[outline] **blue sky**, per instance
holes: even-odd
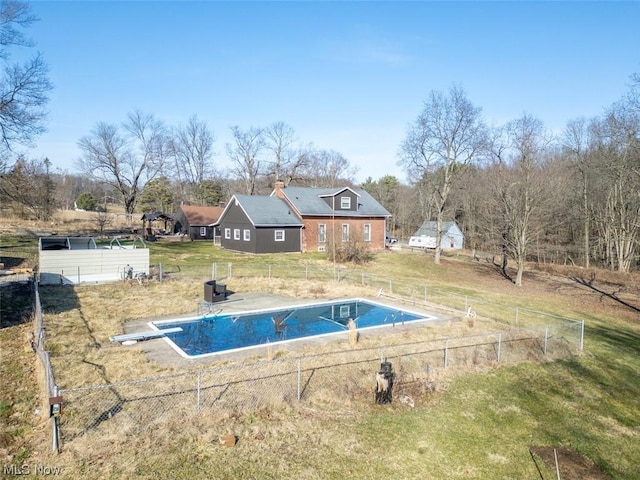
[[[48,157],[57,168],[74,173],[74,163],[81,153],[76,143],[100,122],[121,123],[134,108],[154,115],[170,125],[185,124],[194,113],[214,131],[217,169],[228,166],[224,145],[230,141],[229,126],[263,127],[280,120],[292,126],[301,142],[340,152],[358,168],[358,181],[390,174],[406,181],[396,153],[410,123],[416,118],[431,90],[447,91],[454,82],[461,86],[489,124],[500,124],[529,113],[543,121],[548,130],[561,131],[569,119],[598,116],[627,91],[630,74],[640,71],[640,2],[446,2],[412,1],[339,2],[95,1],[32,1],[32,7],[41,20],[28,31],[50,67],[50,77],[55,86],[50,100],[48,132],[40,137],[31,157]]]

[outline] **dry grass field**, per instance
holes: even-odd
[[[562,479],[640,479],[640,274],[622,275],[603,270],[531,265],[525,276],[525,287],[515,288],[489,261],[476,262],[463,255],[444,258],[442,266],[434,266],[429,254],[386,251],[365,268],[372,272],[475,296],[490,301],[520,306],[586,320],[585,350],[567,358],[525,361],[508,365],[487,364],[438,372],[430,387],[406,387],[415,403],[414,408],[398,401],[386,406],[374,405],[369,394],[359,389],[316,395],[313,401],[210,416],[176,412],[157,428],[136,429],[118,422],[105,422],[92,433],[65,444],[59,454],[51,453],[50,421],[39,409],[44,399],[39,380],[39,365],[30,347],[29,303],[18,302],[26,287],[2,286],[1,364],[0,439],[4,466],[25,466],[33,473],[48,468],[61,468],[58,478],[257,478],[331,479],[336,478],[489,478],[556,478],[554,465],[545,461],[556,446],[559,453]],[[142,347],[125,348],[109,342],[109,336],[122,332],[127,321],[191,313],[202,296],[202,278],[176,281],[41,289],[47,325],[47,348],[51,352],[57,383],[66,388],[175,373],[187,369],[200,369],[202,365],[173,366],[151,360]],[[235,279],[227,283],[236,292],[267,292],[299,298],[330,298],[374,295],[371,289],[330,282]],[[454,322],[447,327],[452,335],[496,329],[491,319],[482,317],[473,324]],[[2,234],[19,232],[25,237],[45,227],[4,220],[0,225]],[[57,234],[91,230],[90,220],[74,218],[56,224]],[[428,328],[402,332],[393,341],[407,341],[443,334]],[[152,254],[166,262],[175,255],[174,249],[154,244]],[[379,337],[362,337],[359,349],[386,341]],[[237,441],[232,448],[219,443],[220,435],[232,435]],[[204,261],[216,261],[224,253],[213,250]],[[301,257],[286,262],[323,261]],[[193,257],[199,255],[197,247],[187,243]],[[337,346],[307,347],[317,352]],[[346,338],[338,348],[348,348]]]

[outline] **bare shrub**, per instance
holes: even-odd
[[[97,231],[102,235],[107,227],[111,225],[112,221],[111,217],[107,212],[103,211],[92,212],[92,220],[94,224]]]
[[[354,234],[345,242],[329,242],[327,252],[327,259],[334,260],[339,263],[348,263],[350,262],[359,265],[365,264],[372,260],[373,256],[370,250],[369,243],[364,241],[361,235]]]

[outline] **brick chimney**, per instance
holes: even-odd
[[[282,192],[282,190],[284,187],[284,182],[282,181],[277,181],[275,182],[274,195],[279,198],[283,198],[284,196]]]

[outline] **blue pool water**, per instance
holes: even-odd
[[[430,320],[434,318],[423,314],[407,311],[363,299],[350,299],[335,302],[306,305],[277,309],[254,311],[238,314],[225,314],[223,310],[217,315],[209,317],[180,320],[157,321],[152,324],[160,330],[176,327],[182,328],[182,332],[169,334],[165,336],[181,355],[189,357],[218,353],[262,345],[293,341],[297,339],[335,334],[348,331],[347,321],[354,320],[359,330],[378,327],[391,326],[421,320]]]

